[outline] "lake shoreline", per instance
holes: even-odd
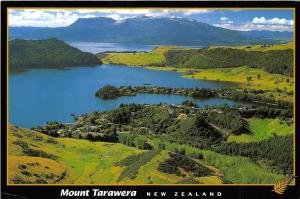
[[[24,127],[30,127],[44,124],[48,121],[72,122],[72,118],[69,114],[79,114],[88,113],[94,111],[111,110],[116,108],[122,103],[145,103],[154,104],[161,103],[179,104],[191,98],[184,96],[146,95],[139,95],[131,97],[123,97],[119,99],[104,101],[94,96],[94,93],[101,87],[107,84],[111,84],[118,87],[123,86],[142,86],[146,84],[150,84],[154,86],[159,86],[175,88],[179,86],[186,88],[215,88],[232,87],[233,85],[229,83],[204,81],[182,78],[179,73],[149,70],[144,68],[132,68],[125,66],[120,66],[103,64],[97,67],[82,67],[68,68],[67,70],[45,69],[34,69],[23,73],[13,74],[9,74],[9,104],[10,116],[9,120],[12,124]],[[236,102],[224,99],[220,100],[211,99],[209,100],[197,100],[198,105],[211,105],[225,103],[232,105]],[[30,117],[27,116],[30,112]]]

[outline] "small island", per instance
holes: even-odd
[[[113,99],[117,98],[121,96],[121,94],[118,88],[115,87],[110,85],[107,85],[98,90],[95,94],[95,96],[101,98],[105,100],[109,99]]]

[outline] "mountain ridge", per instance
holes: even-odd
[[[123,43],[137,43],[163,45],[201,45],[205,46],[212,45],[230,45],[239,44],[270,43],[276,43],[281,36],[285,39],[290,38],[289,34],[262,32],[256,32],[255,36],[253,36],[252,32],[245,32],[218,27],[194,20],[192,20],[185,18],[155,17],[141,17],[129,18],[119,21],[106,17],[97,17],[93,18],[80,18],[68,26],[55,28],[43,27],[9,27],[9,33],[10,39],[18,38],[27,39],[44,39],[52,37],[55,37],[65,41],[83,41]],[[276,39],[269,38],[273,35]],[[263,36],[264,34],[268,36]]]

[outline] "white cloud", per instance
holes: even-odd
[[[267,19],[264,17],[255,17],[254,19],[253,17],[252,23],[257,24],[273,24],[288,25],[294,25],[294,21],[293,20],[289,20],[284,18],[277,18]]]
[[[107,14],[109,15],[105,15],[105,17],[111,18],[117,21],[121,21],[125,19],[132,18],[134,17],[131,17],[127,16],[116,14]]]
[[[279,31],[288,31],[292,32],[294,28],[294,27],[290,25],[274,24],[260,24],[250,23],[246,23],[239,27],[239,29],[243,31],[256,30],[262,30]]]
[[[221,17],[220,20],[222,21],[226,21],[230,19],[226,17],[225,17]]]
[[[235,24],[227,18],[226,17],[222,17],[220,18],[221,22],[220,24],[213,24],[216,26],[229,29],[236,30],[244,31],[257,30],[261,30],[280,31],[288,31],[292,32],[294,28],[294,21],[292,20],[281,18],[276,18],[268,19],[264,17],[253,17],[252,21],[240,24]]]
[[[227,26],[229,25],[227,24],[233,24],[234,22],[230,20],[228,19],[230,18],[225,17],[221,17],[220,19],[221,23],[224,27]]]
[[[186,11],[182,11],[184,15],[188,15],[199,14],[204,14],[212,12],[211,10],[184,10]]]
[[[252,21],[252,22],[257,24],[258,23],[265,23],[266,22],[266,18],[264,17],[260,17],[262,18],[255,17]]]
[[[293,30],[293,26],[282,25],[278,24],[277,25],[267,24],[259,24],[247,23],[240,25],[238,25],[230,23],[223,23],[219,24],[214,24],[214,26],[220,27],[233,30],[245,31],[256,30],[261,30],[278,31],[287,31],[292,32]]]
[[[99,16],[106,17],[110,17],[116,20],[121,20],[138,16],[161,17],[184,17],[193,15],[198,14],[203,14],[208,13],[213,11],[204,9],[194,10],[172,10],[164,9],[160,10],[138,9],[107,9],[91,10],[87,9],[73,10],[44,10],[26,9],[22,10],[9,10],[9,26],[23,26],[46,27],[60,27],[67,26],[75,22],[78,18],[82,18],[99,17]]]
[[[155,10],[137,9],[134,9],[130,10],[118,10],[102,11],[101,9],[101,12],[106,13],[110,13],[106,16],[116,15],[114,16],[118,15],[121,18],[126,18],[135,16],[139,16],[158,17],[170,17],[179,16],[177,17],[184,16],[188,16],[198,14],[203,14],[211,12],[211,10],[169,10],[165,9],[159,10]]]
[[[233,30],[237,30],[237,27],[231,23],[223,23],[219,24],[212,24],[215,26],[219,27]]]
[[[65,26],[69,25],[78,19],[79,17],[84,18],[89,18],[96,17],[96,15],[90,13],[82,14],[70,11],[62,11],[40,10],[33,10],[25,9],[27,10],[18,11],[10,10],[9,15],[9,25],[12,26],[23,26],[44,27],[58,27]]]

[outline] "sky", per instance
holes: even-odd
[[[28,9],[20,10],[9,10],[9,26],[14,27],[21,26],[44,27],[62,27],[70,25],[79,18],[108,17],[112,18],[118,21],[140,16],[157,17],[183,17],[210,24],[216,26],[234,30],[239,30],[243,31],[256,30],[287,31],[293,31],[294,27],[294,23],[293,10],[222,10],[200,9],[187,9],[183,10],[177,9],[159,9],[111,9],[98,9],[56,10]]]

